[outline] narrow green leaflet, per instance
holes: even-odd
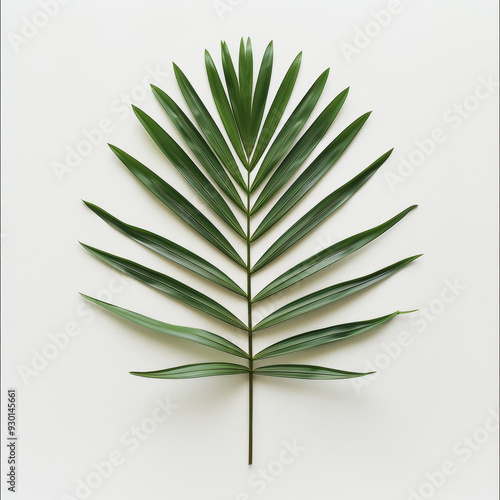
[[[379,326],[389,321],[399,314],[400,310],[391,314],[374,319],[338,325],[308,332],[290,337],[282,341],[275,343],[256,354],[253,358],[255,360],[264,359],[287,354],[312,348],[348,338],[361,334]]]
[[[163,370],[144,372],[129,372],[133,375],[150,378],[169,379],[185,379],[207,377],[212,376],[241,374],[248,373],[249,369],[246,367],[241,365],[229,363],[198,363],[196,364],[190,364]]]
[[[251,215],[255,214],[260,208],[266,204],[293,175],[309,156],[326,133],[335,119],[347,97],[349,89],[347,88],[336,97],[324,110],[309,128],[301,137],[289,153],[274,172],[256,201],[251,211]]]
[[[375,239],[392,227],[418,205],[413,205],[379,226],[373,228],[362,232],[347,238],[321,251],[300,263],[284,273],[274,280],[255,296],[254,302],[264,299],[304,279],[351,254]]]
[[[371,113],[366,113],[351,124],[335,139],[322,152],[296,180],[277,202],[265,217],[252,236],[252,242],[261,236],[289,212],[328,171],[337,161],[352,141],[368,118]],[[266,201],[270,198],[266,195]]]
[[[271,105],[263,125],[261,133],[258,140],[257,145],[251,159],[250,166],[250,170],[254,169],[262,155],[266,149],[275,131],[287,105],[296,81],[302,58],[302,52],[300,52],[292,63],[285,76]]]
[[[184,177],[205,202],[216,212],[223,221],[243,238],[247,237],[238,221],[224,199],[180,146],[172,139],[168,133],[143,111],[136,107],[132,106],[135,113],[141,123],[162,152]]]
[[[248,328],[240,320],[224,307],[219,304],[211,298],[173,278],[129,260],[103,251],[85,244],[81,243],[84,248],[97,258],[114,268],[134,278],[139,281],[197,309],[236,327],[245,330]]]
[[[205,50],[205,64],[208,78],[214,101],[225,129],[234,148],[243,165],[247,168],[248,164],[244,153],[239,134],[237,123],[233,114],[233,110],[237,114],[238,108],[232,110],[225,92],[219,75],[212,58],[209,53]],[[230,96],[234,89],[232,87],[229,91]]]
[[[212,178],[226,195],[244,212],[246,212],[246,208],[241,198],[229,177],[217,157],[193,124],[176,103],[164,92],[156,86],[151,85],[154,94],[175,125],[190,148]]]
[[[270,42],[265,51],[261,64],[255,88],[252,105],[252,113],[250,127],[250,133],[249,142],[251,151],[254,148],[256,139],[258,134],[264,113],[272,74],[273,56],[273,42]]]
[[[317,79],[297,106],[281,129],[276,138],[271,145],[268,152],[264,158],[251,187],[251,192],[258,188],[267,176],[274,168],[285,154],[305,124],[312,112],[323,90],[329,75],[329,69],[327,69]]]
[[[173,64],[175,75],[180,89],[188,106],[193,114],[207,141],[222,163],[240,187],[246,191],[247,187],[239,168],[223,136],[215,122],[205,106],[184,74],[179,67]]]
[[[120,160],[141,183],[164,204],[202,236],[242,267],[246,268],[246,264],[222,233],[193,205],[183,196],[157,175],[144,165],[134,158],[115,146],[109,145],[111,149]]]
[[[198,255],[175,243],[163,237],[149,231],[124,223],[101,208],[91,203],[83,201],[93,212],[110,225],[132,239],[151,249],[157,253],[211,281],[224,287],[242,296],[246,297],[247,295],[235,282],[219,269]]]
[[[246,153],[249,157],[252,147],[250,141],[252,96],[253,88],[253,56],[251,43],[249,37],[247,40],[246,48],[242,37],[240,45],[239,62],[239,79],[241,110],[241,116],[243,124],[243,132],[244,130],[243,141]]]
[[[274,260],[290,247],[296,243],[309,232],[344,203],[363,186],[366,181],[378,170],[391,154],[392,150],[383,155],[363,171],[324,199],[315,206],[295,223],[265,252],[252,269],[252,274]]]
[[[221,42],[221,54],[223,71],[232,111],[238,130],[240,138],[244,146],[246,143],[246,132],[243,114],[243,103],[238,80],[231,56],[227,45],[225,42]]]
[[[402,260],[368,275],[325,288],[307,295],[289,303],[267,316],[254,327],[254,331],[261,330],[310,312],[356,293],[390,276],[406,266],[421,255],[417,255]]]
[[[369,375],[375,372],[360,373],[338,370],[312,365],[286,364],[280,364],[261,367],[254,370],[255,374],[275,377],[301,379],[318,380],[333,380],[354,378]]]
[[[196,343],[243,358],[248,358],[248,354],[233,343],[218,335],[205,330],[168,324],[143,315],[83,294],[79,294],[87,300],[98,305],[115,314],[136,324],[154,331]]]

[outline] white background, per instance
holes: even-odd
[[[94,499],[293,499],[392,500],[428,498],[443,500],[498,499],[495,415],[497,411],[497,148],[498,74],[496,62],[497,1],[403,1],[387,21],[386,1],[167,1],[71,0],[47,19],[38,1],[3,1],[3,230],[3,324],[2,397],[9,386],[18,388],[19,477],[17,495],[6,491],[6,461],[2,459],[2,492],[8,497],[29,500],[84,498],[77,482],[97,479],[92,466],[120,453],[123,461],[86,497]],[[295,263],[342,238],[380,223],[415,202],[420,207],[377,241],[273,303],[264,303],[254,312],[257,319],[291,299],[336,282],[366,274],[409,255],[424,253],[423,257],[387,281],[359,295],[300,320],[255,335],[257,349],[287,335],[337,323],[375,317],[399,309],[422,308],[417,314],[398,317],[387,325],[358,339],[282,359],[355,371],[378,370],[361,388],[350,381],[320,382],[273,379],[255,381],[255,462],[247,467],[247,386],[245,376],[182,381],[151,380],[129,376],[129,370],[154,370],[191,362],[233,361],[229,355],[145,331],[86,304],[76,292],[112,297],[112,302],[174,324],[202,327],[226,335],[244,348],[245,336],[130,279],[116,280],[119,275],[87,254],[76,240],[143,262],[215,296],[243,319],[246,310],[243,302],[165,261],[111,229],[80,202],[89,199],[124,220],[165,235],[224,267],[243,286],[244,276],[149,195],[114,157],[104,142],[120,146],[163,175],[197,205],[203,208],[181,176],[163,160],[128,107],[132,100],[178,137],[149,90],[148,72],[156,67],[156,82],[186,109],[170,67],[176,61],[214,112],[204,71],[203,50],[209,49],[220,68],[219,41],[225,39],[234,55],[241,36],[250,36],[258,62],[269,40],[274,40],[275,58],[271,96],[294,56],[302,49],[303,62],[287,113],[291,111],[320,72],[330,66],[330,78],[310,122],[345,86],[351,88],[348,100],[315,154],[361,113],[375,110],[352,146],[310,195],[255,247],[254,256],[261,254],[282,231],[314,204],[390,148],[396,150],[380,171],[351,201],[273,265],[255,277],[256,290]],[[108,130],[80,163],[58,177],[53,165],[66,163],[67,148],[76,148],[104,119]],[[149,425],[159,398],[178,407],[134,451],[126,435],[134,426]],[[282,452],[286,442],[301,447],[295,458]],[[54,350],[52,336],[69,339],[63,349]],[[441,144],[428,145],[434,129],[441,129]],[[412,171],[401,166],[406,158],[416,163]],[[418,153],[418,142],[427,144],[429,154]],[[408,340],[397,348],[402,331]],[[73,337],[59,333],[74,328]],[[436,474],[444,465],[449,475]],[[27,26],[34,19],[41,28]]]

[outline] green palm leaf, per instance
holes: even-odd
[[[300,52],[293,61],[284,78],[273,101],[266,118],[254,152],[251,159],[250,166],[251,171],[254,169],[268,145],[286,108],[295,84],[300,66],[302,57],[302,52]]]
[[[298,178],[271,209],[252,236],[253,242],[257,239],[288,213],[334,164],[352,141],[367,119],[369,115],[369,112],[358,119],[339,135]],[[268,195],[266,192],[260,204],[251,212],[255,213],[268,199]]]
[[[237,91],[237,81],[235,72],[230,57],[224,59],[225,63],[224,68],[226,75],[226,83],[229,79],[228,88],[229,95],[234,99],[233,108],[231,108],[228,98],[225,92],[218,72],[211,56],[208,51],[205,51],[205,64],[210,86],[215,103],[220,117],[231,142],[239,158],[245,167],[248,168],[248,164],[240,138],[236,116],[240,117],[239,110],[239,91]]]
[[[179,338],[193,342],[240,357],[248,358],[248,354],[231,342],[216,334],[201,329],[178,326],[165,323],[143,315],[100,300],[83,294],[80,294],[87,300],[94,303],[111,312],[138,325],[163,334]]]
[[[240,87],[229,49],[226,43],[222,41],[221,46],[221,56],[224,76],[231,106],[231,111],[235,119],[239,135],[244,147],[246,142],[246,133],[243,114],[243,107],[242,96],[240,91]],[[239,146],[242,143],[238,142]]]
[[[308,313],[356,293],[390,276],[421,256],[417,255],[402,260],[368,275],[328,287],[312,293],[298,299],[282,307],[259,322],[252,330],[256,331],[264,329],[294,318],[300,315]]]
[[[214,120],[188,80],[178,66],[174,64],[174,72],[180,89],[187,104],[194,116],[207,141],[224,166],[236,181],[239,186],[246,190],[247,187],[236,162],[223,136]]]
[[[207,204],[218,214],[220,218],[241,236],[245,239],[245,234],[238,221],[225,201],[219,193],[203,174],[198,167],[175,141],[153,120],[145,113],[137,107],[132,106],[136,115],[146,130],[164,154],[186,179],[193,188]]]
[[[255,369],[255,374],[275,377],[301,379],[318,380],[333,380],[354,378],[369,375],[374,372],[362,373],[351,372],[311,365],[287,364],[280,364],[261,367]]]
[[[246,330],[246,325],[239,320],[236,316],[212,299],[192,288],[175,279],[129,260],[103,251],[82,243],[82,246],[93,255],[110,266],[134,278],[139,281],[168,295],[194,308],[219,319],[231,325],[241,329]]]
[[[413,205],[391,219],[378,226],[345,239],[321,251],[298,264],[287,271],[274,280],[257,294],[253,300],[255,302],[266,298],[300,281],[346,257],[375,239],[393,226],[398,222],[417,206]]]
[[[233,247],[229,242],[210,220],[206,217],[184,197],[162,179],[149,169],[138,161],[117,147],[110,145],[110,147],[115,154],[122,162],[141,183],[164,204],[208,241],[211,243],[242,267],[246,267],[245,263]]]
[[[144,372],[129,372],[133,375],[150,378],[171,379],[182,379],[197,378],[221,375],[230,375],[248,373],[249,369],[247,367],[240,365],[228,363],[199,363],[197,364],[191,364],[163,370]]]
[[[264,113],[266,103],[271,79],[273,59],[273,44],[271,41],[265,51],[260,68],[255,87],[255,92],[253,98],[251,113],[250,130],[250,136],[249,140],[250,144],[250,149],[254,148],[256,139],[258,134]]]
[[[388,315],[374,319],[338,325],[309,332],[293,336],[271,345],[258,353],[254,356],[254,360],[263,359],[292,353],[316,347],[362,334],[391,320],[402,312],[398,311]]]
[[[325,198],[309,211],[287,230],[262,256],[257,262],[252,269],[252,273],[254,273],[275,259],[285,251],[296,243],[355,194],[374,173],[379,169],[389,156],[392,151],[389,151],[351,180]]]
[[[312,152],[330,127],[340,110],[347,97],[348,89],[346,89],[333,100],[325,109],[306,132],[300,138],[297,143],[275,171],[265,186],[262,192],[259,196],[251,211],[251,215],[255,214],[258,210],[268,202],[277,192],[293,175],[304,162]]]
[[[84,202],[88,207],[102,219],[110,225],[132,239],[151,249],[157,253],[178,264],[242,296],[246,297],[246,293],[230,278],[218,268],[198,255],[175,243],[163,237],[149,231],[124,223],[101,208],[89,202]]]
[[[241,111],[243,126],[243,142],[246,155],[249,156],[252,148],[250,133],[251,135],[251,113],[252,101],[253,79],[253,56],[250,38],[247,39],[246,48],[242,37],[240,44],[239,61],[239,81],[238,79],[240,93]]]
[[[363,126],[370,113],[366,113],[351,123],[306,166],[306,162],[337,118],[350,89],[341,92],[306,126],[326,86],[329,70],[322,72],[279,128],[294,89],[303,55],[298,54],[279,83],[276,95],[270,96],[274,51],[272,41],[266,46],[254,84],[254,57],[251,41],[241,38],[237,59],[232,59],[228,44],[221,42],[222,78],[210,54],[205,50],[205,66],[216,115],[212,116],[191,83],[177,65],[173,65],[176,80],[189,111],[190,116],[164,91],[152,85],[153,93],[180,135],[179,143],[145,111],[133,107],[136,116],[168,161],[165,168],[175,167],[209,208],[204,214],[161,177],[118,147],[110,146],[113,152],[142,185],[180,219],[244,270],[247,289],[242,289],[228,274],[225,266],[208,260],[198,250],[188,249],[160,235],[122,221],[92,203],[84,203],[109,225],[145,247],[217,285],[224,287],[245,300],[247,322],[243,322],[216,298],[217,287],[207,295],[171,277],[136,262],[83,244],[85,249],[100,260],[142,283],[245,332],[248,344],[247,352],[226,338],[223,331],[216,334],[203,329],[169,324],[83,294],[84,298],[137,326],[224,352],[244,359],[244,364],[205,362],[131,374],[149,378],[177,379],[239,374],[248,376],[249,464],[253,455],[253,400],[255,375],[316,380],[346,379],[368,375],[312,365],[288,364],[257,366],[264,359],[298,352],[362,334],[392,320],[400,311],[372,319],[330,326],[287,337],[254,354],[253,341],[254,333],[332,304],[363,290],[401,270],[420,255],[409,257],[370,274],[315,291],[286,304],[254,325],[253,305],[338,262],[382,235],[416,207],[411,206],[382,224],[344,239],[284,270],[252,298],[252,275],[277,259],[345,203],[371,178],[390,156],[391,149],[349,181],[335,189],[280,235],[252,266],[252,244],[287,215],[341,158]],[[231,229],[230,238],[243,239],[246,249],[244,260],[230,241],[213,222],[213,212]],[[251,218],[274,200],[273,205],[254,229]],[[278,192],[298,173],[297,177],[277,201]]]
[[[154,94],[173,122],[190,148],[215,182],[220,188],[241,210],[245,212],[246,208],[241,198],[219,160],[193,124],[179,107],[169,96],[156,86],[151,85]]]
[[[326,83],[330,69],[326,69],[317,79],[292,113],[270,147],[268,152],[264,158],[251,188],[252,193],[264,181],[267,176],[274,168],[289,148],[307,121],[320,97]]]

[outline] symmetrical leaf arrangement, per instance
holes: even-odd
[[[241,39],[237,73],[226,44],[222,42],[222,63],[225,86],[210,54],[205,51],[205,64],[212,95],[230,145],[184,73],[174,64],[175,77],[194,121],[162,90],[153,85],[151,89],[197,162],[155,121],[143,111],[133,106],[136,116],[159,149],[213,211],[246,245],[246,255],[243,259],[214,223],[181,194],[141,162],[117,147],[110,145],[111,150],[140,183],[188,225],[244,270],[247,284],[245,291],[223,271],[194,252],[150,231],[127,224],[94,204],[85,202],[89,208],[115,229],[166,258],[242,297],[247,302],[248,314],[246,323],[212,298],[173,278],[137,263],[83,244],[92,255],[129,276],[245,332],[248,337],[248,352],[220,335],[196,328],[172,325],[85,295],[86,299],[131,322],[158,332],[201,344],[244,359],[239,363],[213,362],[192,364],[148,372],[131,372],[138,376],[167,379],[192,378],[219,375],[246,374],[249,379],[249,464],[252,460],[253,409],[253,380],[255,375],[320,380],[333,380],[359,377],[367,374],[302,364],[276,364],[259,366],[260,360],[317,347],[361,334],[389,321],[402,312],[398,311],[377,318],[336,325],[292,336],[255,353],[251,344],[254,333],[331,304],[366,288],[392,275],[420,256],[415,255],[361,277],[332,285],[288,303],[254,325],[252,321],[252,304],[268,298],[346,257],[383,234],[416,207],[412,206],[379,225],[338,242],[299,263],[279,276],[256,294],[252,294],[252,276],[288,250],[354,195],[386,161],[392,150],[385,153],[349,181],[324,198],[281,235],[253,265],[251,257],[252,244],[284,217],[335,164],[366,122],[370,113],[366,113],[355,120],[327,145],[292,182],[288,182],[301,168],[329,129],[347,97],[348,88],[333,99],[306,130],[300,135],[322,93],[328,77],[328,69],[317,78],[276,135],[277,129],[293,90],[301,62],[301,52],[292,62],[265,116],[273,63],[273,43],[269,44],[263,56],[254,87],[252,44]],[[251,232],[251,218],[267,205],[287,183],[289,187],[271,207],[256,229]],[[246,220],[246,229],[240,225],[234,210],[239,210]]]

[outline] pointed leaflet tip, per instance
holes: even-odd
[[[398,311],[399,314],[407,314],[419,311],[419,309],[413,309],[415,310],[402,311]]]
[[[172,62],[173,67],[175,75],[182,74],[182,72],[179,67],[175,62]]]
[[[93,203],[89,202],[85,200],[82,200],[83,203],[90,209],[95,213],[96,213],[96,210],[99,210],[99,207]]]
[[[80,296],[87,300],[91,302],[96,303],[96,299],[85,294],[81,292],[78,292]]]

